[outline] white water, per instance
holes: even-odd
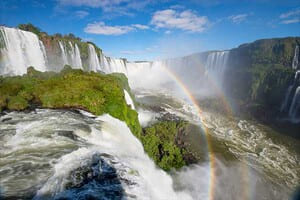
[[[61,52],[62,64],[63,66],[67,64],[69,64],[68,61],[66,52],[65,48],[65,44],[64,46],[62,41],[60,41],[58,42]]]
[[[7,196],[32,192],[35,194],[36,198],[53,197],[63,192],[66,188],[66,184],[70,181],[69,177],[71,172],[90,163],[93,155],[98,154],[115,169],[121,182],[122,187],[125,191],[125,197],[129,199],[190,199],[189,195],[181,192],[175,192],[172,185],[173,183],[172,178],[163,171],[157,168],[153,162],[144,152],[143,147],[139,140],[133,136],[126,124],[108,115],[96,117],[83,111],[84,116],[68,111],[42,110],[37,110],[37,112],[26,113],[18,112],[10,113],[0,117],[0,122],[7,118],[8,120],[0,124],[1,136],[1,144],[0,149],[1,159],[0,164],[1,168],[0,172],[1,178],[0,185],[2,190],[2,194]]]
[[[72,66],[73,68],[77,68],[82,69],[82,63],[79,49],[77,44],[75,43],[74,45],[73,43],[69,41],[67,44],[63,41],[58,41],[58,42],[61,52],[62,67],[67,64],[68,65]]]
[[[89,52],[89,70],[92,71],[100,71],[101,69],[101,68],[98,56],[95,50],[95,48],[92,44],[88,44]]]
[[[298,123],[300,120],[300,84],[300,70],[296,71],[294,80],[292,84],[288,88],[283,102],[281,107],[281,111],[283,112],[287,112],[289,117],[292,122]]]
[[[280,108],[281,112],[285,111],[283,110],[286,109],[288,105],[288,101],[292,91],[293,87],[292,84],[290,87],[289,85],[287,92],[286,90],[286,94],[284,100],[284,101],[281,106],[281,110]]]
[[[177,76],[196,93],[206,94],[213,93],[214,89],[208,83],[207,79],[211,79],[220,86],[222,86],[224,70],[226,69],[227,61],[229,55],[229,51],[221,51],[195,54],[190,56],[179,58],[150,62],[128,62],[123,59],[116,59],[108,57],[102,54],[98,56],[93,45],[88,44],[88,56],[87,60],[88,70],[93,71],[102,71],[106,73],[115,73],[113,72],[123,73],[128,76],[131,87],[157,88],[153,86],[159,86],[160,89],[172,89],[176,88],[171,77],[169,72]],[[72,42],[58,41],[58,45],[60,50],[60,58],[52,58],[54,55],[48,56],[44,46],[33,33],[12,28],[1,27],[6,43],[7,48],[1,49],[1,53],[4,58],[1,63],[0,74],[8,73],[16,75],[25,73],[28,66],[31,65],[40,71],[62,69],[63,66],[67,64],[75,68],[83,69],[83,62],[81,59],[81,54],[77,44]],[[61,62],[54,62],[49,60],[47,64],[47,57],[53,59],[57,59]],[[140,77],[144,77],[142,80]]]
[[[298,86],[294,95],[291,106],[290,105],[289,115],[292,119],[296,121],[298,120],[296,114],[297,116],[297,113],[300,108],[300,86]]]
[[[295,189],[300,179],[300,172],[298,168],[299,158],[298,154],[294,152],[294,147],[282,143],[285,137],[273,139],[271,136],[279,136],[270,129],[252,121],[241,120],[228,118],[217,113],[213,113],[202,110],[200,117],[194,106],[182,101],[162,95],[159,104],[155,101],[150,102],[147,98],[152,99],[159,94],[145,94],[138,97],[138,102],[147,103],[163,108],[161,113],[155,115],[170,113],[196,124],[201,124],[208,129],[211,136],[211,144],[218,140],[222,145],[211,145],[212,149],[217,149],[224,145],[224,150],[223,148],[215,153],[213,178],[214,182],[214,189],[212,193],[216,199],[238,199],[287,199],[293,189]],[[210,176],[212,172],[209,163],[202,162],[196,165],[192,165],[175,172],[173,176],[176,189],[182,190],[192,195],[193,199],[210,199],[211,197],[207,191],[212,187],[207,180],[212,180]],[[228,151],[235,156],[235,160],[223,159]],[[203,151],[207,151],[204,146]],[[151,120],[156,121],[153,117]]]
[[[292,68],[295,69],[299,68],[298,67],[299,59],[299,47],[297,44],[295,48],[294,56],[292,64]]]
[[[213,76],[216,80],[218,83],[218,80],[223,80],[223,76],[226,68],[229,55],[229,51],[220,51],[222,52],[217,52],[209,53],[205,66],[205,74],[208,76]]]
[[[133,101],[131,97],[128,92],[124,89],[125,99],[127,104],[131,106],[130,107],[134,110],[135,110],[135,106]]]
[[[123,74],[128,75],[127,67],[126,64],[127,64],[125,60],[121,59],[116,59],[108,57],[107,57],[104,55],[102,55],[101,62],[102,70],[106,73],[114,73],[116,72],[121,73],[125,73]]]
[[[281,112],[285,112],[289,115],[288,116],[291,121],[296,123],[300,122],[300,96],[299,98],[300,88],[300,70],[296,70],[295,77],[293,82],[287,89],[285,97],[281,106]],[[292,63],[292,69],[298,69],[299,59],[299,47],[297,44],[294,51],[294,55]]]
[[[17,29],[0,26],[0,33],[4,40],[4,44],[5,48],[0,49],[0,55],[1,59],[0,66],[0,74],[22,74],[26,73],[29,66],[34,66],[37,70],[42,71],[46,71],[46,62],[47,58],[46,58],[44,45],[40,42],[37,36],[31,32],[23,31]]]
[[[68,52],[70,60],[69,59],[70,65],[74,68],[82,68],[82,60],[81,62],[80,52],[78,47],[76,43],[75,42],[75,46],[72,42],[69,41],[69,45],[70,49]]]

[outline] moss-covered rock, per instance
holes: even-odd
[[[28,102],[27,100],[20,96],[12,96],[14,97],[10,97],[8,102],[7,107],[10,110],[23,110],[27,108],[28,106]]]
[[[60,73],[48,72],[41,72],[37,71],[32,68],[28,68],[28,74],[21,76],[1,78],[0,91],[1,96],[0,101],[0,109],[15,110],[23,110],[27,108],[32,104],[38,105],[43,108],[78,108],[86,110],[97,115],[107,113],[114,117],[126,122],[133,133],[138,137],[140,136],[141,128],[138,120],[138,116],[137,112],[131,109],[126,103],[123,90],[128,87],[128,83],[121,81],[120,76],[124,81],[126,79],[125,75],[116,74],[107,75],[91,72],[84,72],[81,70],[74,70],[67,66]]]
[[[180,148],[177,144],[177,137],[187,124],[186,122],[182,121],[161,121],[143,129],[143,133],[141,137],[142,142],[145,150],[148,154],[150,158],[152,158],[157,165],[163,169],[168,171],[172,168],[179,168],[187,164],[184,159],[184,154],[186,153],[184,148]]]

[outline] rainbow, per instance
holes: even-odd
[[[196,99],[193,95],[189,89],[179,77],[173,72],[165,66],[161,65],[163,70],[164,70],[169,77],[179,86],[186,96],[189,99],[196,110],[199,118],[201,122],[200,127],[205,134],[208,150],[209,165],[210,171],[209,189],[208,194],[210,200],[214,200],[216,198],[214,197],[216,178],[215,172],[216,166],[216,162],[210,137],[211,137],[209,134],[209,130],[202,124],[204,124],[202,120],[201,115],[202,112],[200,107]],[[222,92],[213,81],[211,81],[213,86],[216,88],[219,96],[222,97],[222,102],[225,106],[227,112],[231,115],[232,115],[232,110],[227,100],[226,102],[225,96]],[[249,196],[246,194],[242,195],[245,196]],[[249,198],[245,198],[243,199],[247,199]]]

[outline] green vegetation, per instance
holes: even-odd
[[[176,143],[176,140],[181,131],[183,130],[187,123],[183,121],[176,122],[174,121],[162,121],[157,123],[143,129],[143,133],[141,137],[142,142],[145,150],[148,154],[155,162],[158,166],[165,170],[169,170],[172,168],[179,168],[185,165],[184,157],[185,151],[183,148],[179,148]]]
[[[165,170],[169,170],[172,168],[180,168],[186,164],[184,159],[185,149],[177,145],[179,134],[181,134],[187,123],[183,121],[163,121],[146,128],[142,131],[138,120],[137,112],[131,109],[126,103],[123,91],[125,88],[130,94],[130,90],[126,76],[118,73],[106,75],[98,73],[72,69],[70,66],[66,65],[60,73],[50,72],[41,72],[37,71],[32,67],[28,68],[27,72],[24,76],[6,77],[0,77],[0,111],[5,110],[23,110],[31,107],[54,108],[77,108],[86,110],[97,115],[107,113],[125,122],[131,130],[135,136],[141,140],[147,153],[156,162],[158,166]]]
[[[41,34],[41,30],[37,27],[36,27],[30,23],[26,24],[20,24],[16,27],[18,28],[25,31],[29,31],[34,33],[39,36]]]
[[[270,65],[272,64],[267,65],[257,64],[252,66],[251,72],[253,76],[252,80],[251,95],[251,99],[260,104],[267,105],[273,107],[275,107],[281,103],[282,98],[285,93],[288,86],[290,84],[294,77],[295,72],[290,68],[284,67],[281,65]]]
[[[280,113],[280,106],[283,100],[285,92],[294,79],[295,71],[292,67],[292,62],[296,45],[300,44],[300,37],[288,37],[290,38],[270,39],[259,40],[252,43],[242,45],[230,52],[230,59],[228,63],[227,77],[233,77],[227,79],[226,82],[227,93],[245,107],[245,105],[251,109],[249,110],[255,110],[254,107],[261,108],[258,110],[265,110],[265,113],[273,113],[269,115],[275,117]]]
[[[37,71],[32,67],[28,68],[28,73],[25,75],[12,77],[0,78],[0,110],[6,109],[9,110],[23,110],[27,108],[31,105],[38,105],[44,108],[78,108],[86,110],[97,115],[108,113],[114,117],[126,122],[131,131],[138,137],[140,136],[141,129],[136,111],[132,110],[126,103],[123,91],[124,88],[128,87],[128,83],[125,84],[126,76],[121,74],[113,74],[107,75],[91,72],[84,72],[81,70],[73,70],[70,66],[66,66],[60,73],[48,72],[41,72]]]

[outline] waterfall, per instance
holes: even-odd
[[[291,106],[290,105],[289,115],[293,121],[297,121],[297,118],[298,110],[300,107],[300,86],[298,86],[294,95]]]
[[[66,53],[65,46],[62,41],[57,42],[59,43],[59,45],[61,52],[61,57],[63,66],[67,64],[68,64],[67,54]]]
[[[104,56],[106,55],[101,55],[101,70],[106,73],[116,73],[114,72],[121,73],[125,73],[123,74],[128,75],[127,66],[127,62],[123,59],[117,59]]]
[[[135,109],[134,103],[131,97],[127,91],[125,90],[124,89],[125,99],[127,104],[131,106],[132,109]]]
[[[300,70],[296,70],[295,77],[293,83],[288,87],[283,103],[282,103],[280,111],[284,113],[287,113],[290,120],[296,123],[300,121],[300,74]],[[294,53],[294,55],[292,63],[292,69],[298,69],[299,59],[299,47],[300,46],[296,45]]]
[[[178,79],[190,90],[195,94],[204,95],[213,95],[217,93],[215,86],[222,88],[224,76],[224,73],[226,69],[229,56],[229,51],[220,51],[216,52],[199,53],[184,57],[162,60],[151,62],[126,62],[127,76],[129,80],[130,87],[136,89],[140,88],[149,89],[155,88],[161,91],[175,91],[178,86]]]
[[[95,48],[92,44],[88,44],[89,56],[88,61],[89,59],[89,70],[97,72],[95,71],[97,71],[101,69],[98,56],[95,50]]]
[[[109,63],[108,59],[105,55],[101,54],[100,57],[100,63],[102,71],[106,73],[109,73]]]
[[[281,112],[285,110],[288,105],[289,99],[289,98],[291,95],[291,94],[293,87],[291,84],[288,88],[288,89],[286,93],[285,98],[280,110],[281,110]]]
[[[70,65],[74,68],[81,68],[82,70],[82,63],[81,58],[80,51],[77,44],[75,43],[74,45],[70,40],[67,44],[63,41],[58,41],[59,46],[61,53],[61,62],[63,66],[67,64]]]
[[[294,122],[296,122],[300,121],[299,110],[300,112],[300,70],[298,70],[297,72],[296,70],[295,77],[293,83],[289,86],[284,99],[283,103],[281,107],[281,112],[285,112],[288,113],[289,118]]]
[[[294,56],[292,64],[292,68],[295,69],[299,68],[298,67],[299,59],[299,47],[297,44],[295,48]]]
[[[223,79],[223,75],[227,64],[227,62],[229,55],[229,51],[222,51],[218,52],[212,52],[208,54],[205,66],[205,73],[207,76],[211,76],[217,79]]]
[[[73,45],[73,43],[69,41],[69,46],[70,48],[68,52],[69,54],[70,61],[70,65],[74,68],[82,68],[82,63],[80,55],[80,52],[77,44]]]
[[[37,70],[44,71],[46,70],[46,59],[47,61],[45,50],[43,43],[39,41],[38,36],[32,33],[13,28],[9,28],[1,26],[0,29],[0,36],[3,40],[3,47],[1,43],[0,56],[0,74],[13,74],[20,75],[26,73],[28,66],[34,66]]]

